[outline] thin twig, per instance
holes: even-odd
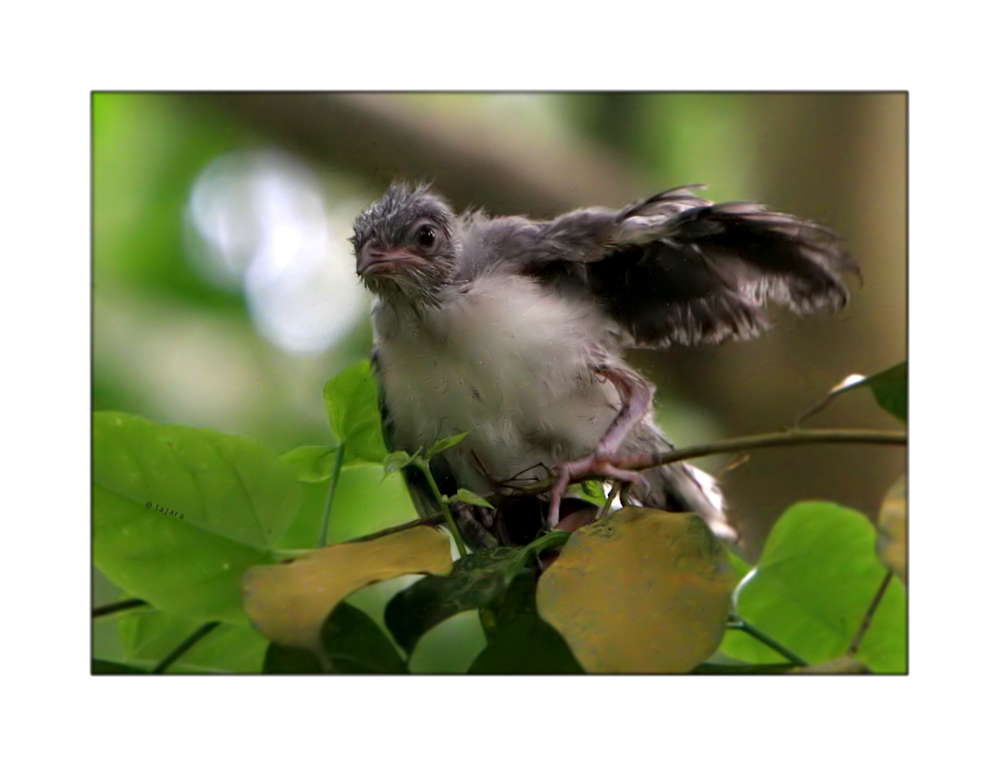
[[[727,474],[749,461],[751,457],[745,453],[734,459],[722,469],[715,473],[716,479],[720,479]]]
[[[218,626],[220,622],[217,621],[204,624],[180,644],[157,665],[151,672],[153,674],[159,674],[163,673],[179,658],[184,654],[193,646]]]
[[[148,605],[147,601],[140,599],[130,599],[93,608],[92,615],[93,619],[104,617],[122,611]]]
[[[854,657],[858,650],[862,640],[870,625],[874,614],[882,599],[891,581],[893,573],[888,569],[882,581],[876,594],[863,617],[862,622],[847,652],[847,657]]]
[[[725,440],[668,451],[619,463],[619,468],[643,471],[654,467],[711,455],[773,447],[847,443],[889,445],[906,447],[907,441],[906,432],[853,429],[817,429],[813,430],[794,430],[756,435]],[[519,494],[537,495],[548,491],[554,482],[551,478],[521,488]],[[600,475],[586,476],[580,480],[599,479]]]

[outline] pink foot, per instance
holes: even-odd
[[[549,529],[555,529],[559,523],[559,517],[561,500],[569,484],[580,481],[586,477],[596,475],[620,480],[625,483],[633,484],[638,483],[649,489],[649,483],[641,473],[624,469],[614,464],[612,457],[595,454],[560,465],[556,471],[556,480],[551,490],[548,523]]]

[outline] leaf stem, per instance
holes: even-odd
[[[468,553],[461,535],[460,534],[451,512],[450,506],[442,494],[430,470],[428,461],[421,458],[415,458],[413,462],[420,468],[428,482],[434,496],[443,513],[449,529],[455,540],[460,557],[465,557]]]
[[[658,466],[711,455],[773,447],[844,443],[889,445],[906,447],[908,435],[904,432],[857,429],[793,429],[787,431],[761,434],[707,443],[669,451],[618,463],[620,468],[641,471]],[[554,482],[551,478],[519,488],[519,494],[537,495],[548,491]],[[600,476],[584,477],[581,481]]]
[[[727,628],[738,630],[742,631],[753,637],[791,662],[801,666],[809,666],[807,661],[759,629],[738,616],[731,618]]]
[[[95,619],[133,608],[149,605],[145,600],[134,598],[93,608],[92,613],[92,618]]]
[[[564,530],[552,530],[528,544],[524,547],[524,551],[528,553],[540,553],[546,550],[563,545],[570,538],[571,532]]]
[[[530,559],[544,551],[561,546],[569,539],[571,532],[563,530],[552,530],[524,546],[508,568],[505,575],[505,579],[508,585],[519,571],[527,565]]]
[[[873,616],[883,597],[892,579],[892,572],[888,570],[864,616],[861,624],[847,652],[847,657],[854,657],[859,649],[861,642],[871,623]]]
[[[204,624],[194,632],[161,661],[151,672],[153,674],[159,674],[163,673],[179,658],[198,642],[218,626],[221,622],[215,621]]]
[[[329,490],[327,497],[322,520],[319,538],[319,546],[323,547],[327,545],[328,532],[333,503],[339,478],[343,463],[345,451],[345,445],[342,443],[338,446],[335,458],[335,462]]]

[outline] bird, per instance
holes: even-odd
[[[654,386],[624,359],[625,349],[707,344],[753,338],[770,327],[766,304],[780,304],[801,315],[841,311],[850,299],[844,276],[861,273],[836,232],[822,225],[751,202],[714,203],[696,194],[707,187],[697,184],[672,188],[622,208],[586,207],[543,221],[520,216],[492,216],[477,208],[459,214],[430,184],[398,181],[355,219],[352,238],[357,274],[374,296],[372,370],[378,387],[383,433],[388,450],[415,453],[453,435],[467,434],[456,446],[432,457],[428,468],[440,492],[451,498],[462,487],[490,503],[490,507],[451,499],[450,505],[462,538],[475,549],[524,544],[548,529],[573,529],[598,517],[598,506],[569,487],[593,475],[619,484],[621,503],[700,515],[718,538],[737,541],[718,483],[704,471],[680,462],[635,472],[635,459],[674,448],[652,417]],[[416,510],[424,518],[440,513],[435,494],[423,472],[411,464],[402,471]],[[529,496],[518,489],[548,478],[553,484],[547,493]]]

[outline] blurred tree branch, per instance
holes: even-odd
[[[627,203],[653,191],[639,172],[620,159],[587,142],[567,137],[546,140],[533,131],[511,130],[509,121],[500,125],[486,114],[453,108],[445,121],[439,115],[419,108],[413,96],[364,93],[320,94],[312,93],[198,93],[184,95],[189,104],[223,109],[269,135],[281,144],[302,153],[325,166],[333,165],[372,180],[380,190],[396,177],[429,179],[458,206],[481,205],[494,214],[526,213],[534,217],[550,216],[596,200],[608,205]]]

